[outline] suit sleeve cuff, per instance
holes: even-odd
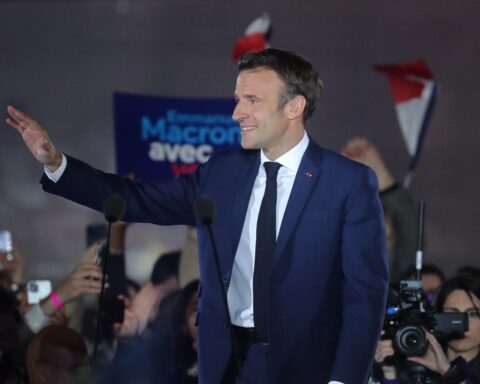
[[[46,175],[51,181],[55,183],[60,179],[64,172],[66,168],[67,164],[67,160],[64,154],[62,152],[62,162],[60,166],[56,171],[52,172],[46,167],[44,167],[44,171]]]

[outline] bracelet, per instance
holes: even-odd
[[[63,301],[61,299],[58,295],[56,291],[52,291],[49,298],[54,305],[57,310],[60,310],[64,305]]]

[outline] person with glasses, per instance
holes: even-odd
[[[444,349],[432,334],[427,333],[427,337],[430,344],[427,352],[424,356],[408,358],[409,360],[423,365],[429,369],[442,375],[441,382],[450,383],[464,383],[469,384],[480,383],[480,279],[464,276],[459,276],[447,280],[442,286],[437,296],[435,305],[437,312],[467,313],[469,324],[468,331],[463,333],[462,337],[449,340]]]
[[[436,383],[449,384],[473,384],[480,383],[480,279],[468,276],[456,276],[445,281],[438,292],[435,302],[436,312],[459,313],[468,313],[468,331],[463,333],[460,337],[451,338],[442,345],[433,334],[426,332],[427,339],[429,343],[427,352],[422,356],[407,357],[409,361],[422,365],[429,370],[438,374]],[[382,340],[378,345],[375,359],[377,363],[381,363],[385,358],[395,354],[390,340]],[[396,372],[394,367],[388,367],[387,372],[384,368],[384,377],[382,384],[393,384],[403,382],[398,378],[401,372]]]

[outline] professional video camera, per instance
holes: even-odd
[[[425,205],[423,201],[419,206],[418,227],[418,243],[416,257],[416,267],[415,280],[409,280],[401,281],[398,286],[390,289],[387,304],[387,309],[384,322],[384,333],[381,339],[390,339],[396,352],[393,356],[385,358],[383,364],[396,366],[398,371],[405,373],[408,378],[408,383],[425,384],[433,382],[432,373],[422,366],[409,361],[405,358],[411,356],[422,356],[428,351],[428,342],[425,330],[431,333],[441,340],[446,340],[450,338],[462,337],[464,332],[468,331],[468,316],[464,313],[437,313],[424,295],[422,288],[421,273],[423,253],[423,229]]]
[[[390,295],[390,302],[386,314],[384,324],[384,339],[391,339],[394,347],[398,355],[405,357],[412,356],[421,356],[427,351],[428,347],[425,330],[433,333],[436,337],[441,339],[460,335],[468,330],[468,317],[466,313],[436,313],[424,297],[422,290],[422,282],[418,280],[400,281],[398,292],[392,291]]]
[[[434,374],[422,366],[405,359],[410,356],[422,356],[427,352],[428,342],[425,330],[435,335],[436,339],[443,340],[462,336],[463,332],[468,331],[468,317],[466,313],[436,313],[427,300],[422,291],[422,282],[418,280],[400,281],[398,289],[391,289],[385,318],[383,339],[390,339],[396,352],[393,356],[385,358],[383,364],[396,366],[398,376],[404,378],[406,382],[413,384],[427,384],[434,383]]]

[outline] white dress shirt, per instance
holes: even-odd
[[[243,327],[254,327],[253,308],[253,278],[255,259],[256,231],[258,215],[266,184],[266,173],[262,163],[270,161],[261,150],[261,163],[253,187],[238,247],[235,256],[230,283],[227,294],[230,316],[233,324]],[[274,161],[281,164],[277,178],[276,236],[278,235],[287,204],[301,160],[309,142],[308,136],[305,132],[302,140],[294,147]]]

